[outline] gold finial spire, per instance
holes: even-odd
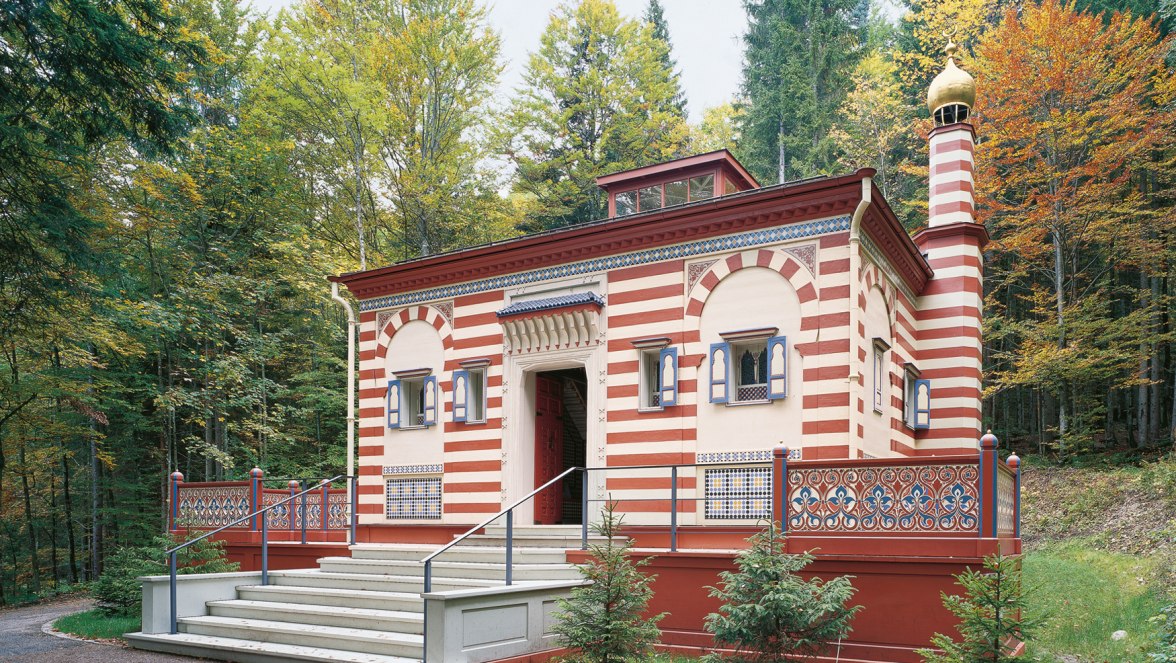
[[[975,83],[972,77],[956,65],[954,59],[959,47],[953,40],[954,32],[946,33],[947,43],[944,49],[946,60],[944,70],[935,77],[928,91],[927,104],[937,126],[957,122],[966,121],[975,102]]]

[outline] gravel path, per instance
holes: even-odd
[[[197,659],[145,652],[115,645],[86,642],[58,637],[42,632],[42,626],[63,616],[88,609],[92,606],[90,599],[72,599],[62,601],[0,611],[0,662],[41,663],[104,663],[115,660],[121,663],[191,663]]]

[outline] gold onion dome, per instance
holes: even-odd
[[[964,105],[970,109],[975,104],[976,92],[974,79],[965,71],[956,66],[954,57],[958,49],[956,44],[949,41],[945,49],[947,60],[944,70],[935,77],[928,90],[927,103],[929,112],[934,116],[938,110],[950,105]]]

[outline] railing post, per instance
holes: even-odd
[[[588,511],[589,479],[589,473],[587,468],[581,468],[581,522],[581,550],[588,550],[588,527],[589,515]]]
[[[176,596],[177,588],[176,580],[177,570],[177,553],[173,551],[169,555],[169,584],[170,594],[169,598],[170,610],[170,629],[169,633],[173,635],[177,633],[177,600]]]
[[[169,476],[171,487],[170,493],[171,501],[171,506],[168,527],[168,532],[176,530],[176,522],[178,518],[179,494],[180,486],[183,482],[184,477],[181,472],[175,471]]]
[[[671,552],[677,552],[677,521],[678,499],[678,468],[676,465],[671,467],[671,483],[670,524],[670,548]]]
[[[321,497],[322,504],[320,514],[321,528],[325,533],[328,529],[329,517],[329,491],[330,485],[327,480],[323,480],[322,484]]]
[[[260,468],[255,467],[250,471],[251,483],[251,501],[250,512],[255,513],[260,508],[262,479],[264,473]],[[250,520],[250,531],[258,531],[257,518],[255,514]]]
[[[773,484],[775,488],[773,492],[773,520],[780,523],[781,533],[787,535],[787,501],[788,497],[787,480],[787,461],[789,453],[788,447],[781,445],[773,449]]]
[[[1006,462],[1009,467],[1014,471],[1014,512],[1013,516],[1014,534],[1014,538],[1020,538],[1020,526],[1021,478],[1020,459],[1015,453],[1010,455]]]
[[[261,581],[262,586],[268,585],[268,512],[264,512],[260,514],[261,522],[261,531],[262,543],[261,552],[262,558]]]
[[[513,551],[513,509],[507,511],[506,516],[507,520],[506,535],[505,584],[509,587],[512,583]]]
[[[289,514],[289,528],[292,532],[297,528],[296,513],[298,508],[296,499],[288,503],[287,510]],[[289,480],[288,487],[290,497],[295,497],[300,490],[300,483],[296,480]]]
[[[307,542],[307,520],[308,514],[307,493],[303,492],[300,498],[301,506],[301,543],[304,544]]]
[[[358,477],[352,476],[350,479],[350,516],[349,520],[350,530],[350,544],[354,545],[356,542],[357,518],[357,485]]]
[[[998,465],[999,461],[996,450],[998,443],[997,437],[989,430],[980,440],[980,456],[979,460],[980,468],[980,521],[979,534],[980,538],[995,538],[997,534],[997,520],[998,516],[997,497]]]
[[[423,607],[422,620],[422,655],[421,659],[423,663],[427,660],[428,636],[428,612],[427,599],[422,598]],[[428,559],[424,564],[423,594],[431,593],[432,560]]]

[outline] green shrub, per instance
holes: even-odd
[[[958,642],[945,635],[936,633],[932,639],[933,649],[922,649],[917,652],[928,663],[974,663],[978,661],[1013,662],[1013,647],[1019,642],[1026,641],[1040,621],[1025,617],[1026,602],[1022,582],[1019,558],[994,555],[984,559],[984,570],[968,570],[955,577],[965,591],[963,596],[942,594],[943,605],[961,620],[958,629],[961,638]]]
[[[163,575],[168,573],[166,550],[183,542],[184,538],[172,536],[156,536],[149,545],[121,547],[108,557],[102,575],[93,583],[92,590],[98,609],[110,616],[136,616],[141,612],[142,590],[138,577],[148,575]],[[225,559],[223,542],[207,539],[181,550],[177,555],[177,574],[230,572],[238,570],[238,564]]]
[[[588,562],[580,567],[581,573],[591,584],[573,589],[570,598],[560,600],[554,632],[560,636],[562,643],[576,653],[574,660],[585,660],[594,663],[619,663],[630,660],[647,660],[660,635],[657,624],[666,613],[650,617],[644,616],[653,591],[651,585],[656,576],[642,574],[638,568],[649,563],[649,558],[635,563],[629,556],[631,540],[618,545],[613,539],[619,532],[623,520],[614,513],[615,504],[609,503],[603,509],[601,523],[592,525],[594,532],[606,538],[603,543],[590,545],[591,555]]]
[[[861,606],[846,607],[855,590],[848,575],[826,581],[816,578],[807,581],[797,574],[814,560],[811,554],[791,554],[784,552],[778,524],[770,524],[767,528],[748,539],[750,546],[736,557],[737,572],[720,573],[722,589],[710,587],[710,595],[723,601],[719,612],[708,615],[704,623],[718,644],[734,647],[740,657],[732,660],[713,654],[708,660],[786,661],[801,657],[815,656],[851,631],[850,622]]]
[[[1149,654],[1150,660],[1154,663],[1176,663],[1176,602],[1162,609],[1160,614],[1152,619],[1160,624],[1160,632],[1158,636],[1156,646]]]

